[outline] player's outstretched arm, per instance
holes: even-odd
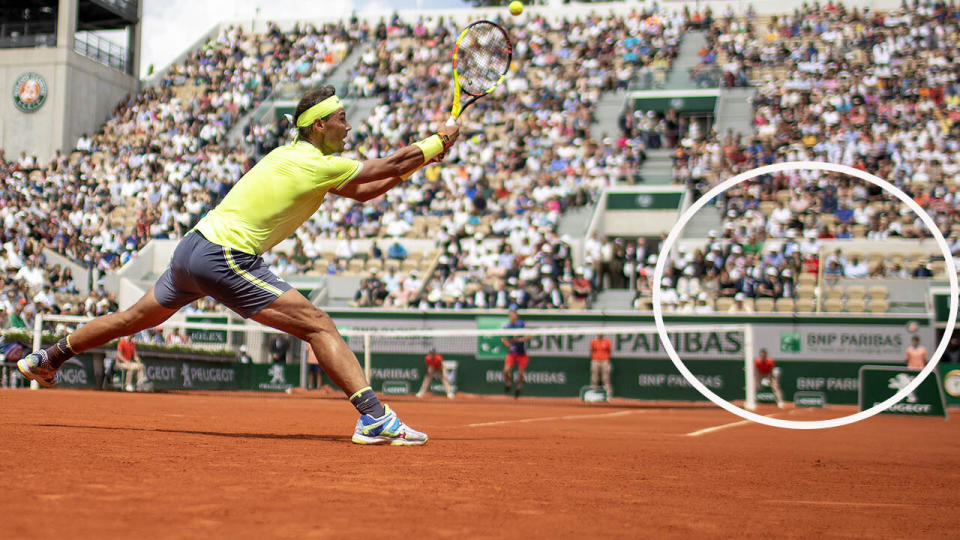
[[[364,161],[362,171],[347,185],[359,185],[395,177],[401,177],[432,160],[439,155],[443,154],[456,140],[459,135],[459,126],[455,125],[448,126],[444,125],[438,129],[437,134],[403,148],[384,158],[373,159]]]
[[[369,181],[362,184],[357,184],[355,180],[346,186],[329,192],[361,202],[365,202],[376,198],[388,191],[404,180],[399,176],[393,176],[384,179]]]
[[[439,137],[436,135],[403,148],[384,158],[373,159],[364,161],[362,170],[355,179],[341,189],[331,190],[335,194],[363,202],[376,198],[406,179],[416,170],[428,163],[438,161],[446,151],[456,140],[459,134],[459,125],[444,126],[438,130]]]

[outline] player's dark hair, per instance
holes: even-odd
[[[325,85],[309,91],[301,98],[295,110],[294,117],[294,126],[300,115],[318,103],[334,95],[336,91],[335,87],[331,85]],[[299,139],[306,140],[309,136],[313,126],[298,128]]]

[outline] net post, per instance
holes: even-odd
[[[310,343],[306,341],[302,341],[300,360],[300,383],[299,387],[302,389],[307,389],[309,375],[308,374],[308,362],[309,348],[311,347]],[[318,379],[318,391],[321,383]]]
[[[754,338],[753,333],[753,326],[749,324],[744,326],[744,362],[745,384],[745,408],[752,411],[756,409],[756,388],[755,367],[753,361]]]
[[[371,335],[368,331],[363,334],[364,352],[364,369],[365,377],[369,385],[371,376],[371,353],[370,346],[371,338],[370,340]]]
[[[43,313],[37,313],[34,320],[33,337],[33,346],[32,350],[35,351],[40,350],[42,346],[42,335]],[[35,380],[31,380],[30,385],[30,390],[38,390],[40,387],[39,383]]]

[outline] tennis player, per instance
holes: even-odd
[[[512,369],[516,364],[518,375],[514,397],[519,398],[525,378],[525,372],[529,362],[529,357],[526,352],[526,342],[530,340],[530,336],[507,336],[501,338],[502,343],[509,348],[505,358],[503,375],[505,384],[505,394],[510,394],[513,380]],[[503,329],[520,329],[525,328],[525,322],[519,318],[515,307],[511,307],[508,314],[509,318],[508,322],[504,324]]]
[[[298,134],[292,143],[274,149],[241,178],[217,207],[207,214],[178,244],[169,266],[156,283],[135,305],[125,311],[96,318],[48,349],[34,352],[17,363],[22,374],[46,387],[54,386],[56,372],[70,357],[115,339],[161,324],[186,304],[209,295],[245,318],[250,318],[308,342],[328,375],[344,391],[360,414],[352,440],[358,444],[424,445],[428,436],[405,425],[389,407],[382,405],[365,378],[358,361],[339,334],[331,318],[270,271],[260,256],[289,236],[319,208],[327,192],[364,202],[382,195],[427,163],[440,160],[459,135],[458,126],[442,126],[437,133],[383,158],[358,161],[337,156],[344,149],[346,136],[351,127],[333,86],[325,86],[305,93],[294,112]]]

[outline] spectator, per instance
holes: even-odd
[[[728,313],[737,313],[744,314],[753,313],[753,307],[747,302],[747,298],[745,294],[740,292],[735,295],[733,303],[728,310]]]
[[[407,250],[399,241],[395,241],[388,247],[388,258],[396,260],[403,260],[407,258],[408,254]]]

